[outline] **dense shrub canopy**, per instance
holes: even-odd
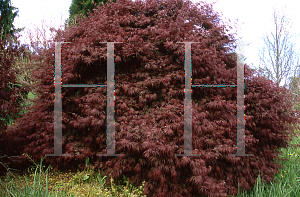
[[[21,56],[25,50],[25,46],[13,45],[14,42],[12,36],[7,36],[7,40],[0,40],[0,79],[1,77],[0,84],[0,135],[6,128],[7,124],[9,121],[10,117],[16,117],[20,109],[19,109],[21,101],[20,97],[22,92],[30,90],[29,88],[21,87],[16,85],[18,70],[15,69],[14,65],[16,61],[16,58]]]
[[[285,88],[277,87],[273,82],[254,75],[254,71],[245,66],[245,134],[246,154],[254,154],[254,157],[235,157],[227,155],[236,153],[236,88],[226,87],[209,87],[193,88],[192,105],[193,153],[203,155],[195,157],[175,157],[175,154],[182,154],[184,147],[184,61],[185,45],[176,42],[191,41],[200,43],[192,45],[192,84],[236,84],[237,74],[234,36],[226,34],[226,27],[221,25],[219,17],[210,6],[202,2],[196,6],[189,1],[175,0],[136,2],[120,0],[95,9],[90,15],[57,36],[56,41],[72,42],[62,45],[62,84],[105,84],[107,67],[107,45],[99,42],[124,42],[115,44],[115,128],[116,154],[124,154],[124,157],[96,157],[97,153],[106,154],[106,88],[62,88],[63,113],[63,153],[70,153],[72,157],[47,157],[45,161],[49,163],[57,169],[76,169],[78,164],[83,165],[86,157],[92,158],[94,165],[105,171],[106,175],[118,179],[124,175],[137,184],[146,179],[144,194],[151,196],[206,196],[210,195],[221,196],[231,193],[237,193],[238,183],[241,188],[248,189],[253,186],[260,169],[265,180],[270,181],[279,166],[272,161],[277,155],[277,148],[286,146],[291,137],[285,132],[291,127],[286,124],[299,122],[292,114],[291,96]],[[38,160],[46,154],[53,153],[54,113],[54,93],[53,78],[54,64],[54,46],[44,54],[45,59],[34,74],[42,81],[36,88],[40,93],[39,100],[34,109],[17,121],[15,126],[10,127],[4,138],[9,145],[5,152],[12,154],[21,155],[26,152]],[[19,162],[25,162],[24,156]]]

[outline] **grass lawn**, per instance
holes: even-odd
[[[38,196],[36,197],[45,196],[109,196],[123,196],[125,197],[142,196],[144,184],[140,187],[131,185],[127,179],[124,179],[116,185],[115,185],[111,179],[110,182],[106,183],[106,176],[102,177],[100,171],[94,169],[86,163],[86,168],[83,172],[71,173],[53,172],[51,167],[43,170],[44,166],[42,166],[42,159],[40,164],[36,164],[35,168],[30,168],[26,171],[21,173],[7,173],[6,177],[2,177],[0,183],[0,196]]]

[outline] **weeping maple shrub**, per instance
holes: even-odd
[[[119,180],[125,176],[137,185],[146,180],[144,195],[151,196],[225,196],[229,194],[237,194],[238,188],[250,190],[255,183],[260,170],[264,180],[271,181],[274,174],[281,166],[273,161],[278,155],[277,148],[286,147],[293,136],[287,133],[299,119],[293,116],[291,97],[287,90],[255,74],[249,67],[245,64],[245,135],[246,153],[254,156],[234,157],[227,154],[236,154],[236,88],[226,87],[207,87],[193,88],[192,101],[193,153],[202,156],[176,157],[175,154],[182,154],[184,149],[184,61],[185,45],[176,42],[191,41],[199,43],[192,45],[192,84],[237,84],[237,69],[234,36],[225,32],[226,26],[220,24],[219,15],[213,11],[211,6],[203,2],[195,6],[192,2],[179,0],[151,1],[144,2],[138,1],[121,0],[97,8],[86,18],[82,18],[79,23],[56,35],[55,41],[71,42],[62,46],[62,84],[105,84],[107,79],[107,45],[99,42],[124,42],[115,44],[115,153],[125,156],[98,157],[97,154],[106,154],[106,87],[88,88],[62,88],[62,111],[63,153],[71,154],[70,157],[48,157],[43,161],[46,165],[51,164],[55,170],[59,170],[83,168],[85,158],[89,157],[94,166],[104,171],[106,176]],[[40,92],[35,108],[16,121],[15,125],[10,127],[4,138],[9,145],[6,149],[7,153],[20,156],[19,163],[25,165],[27,161],[23,153],[29,154],[37,161],[54,150],[54,88],[53,83],[54,61],[54,45],[43,54],[44,60],[36,70],[35,75],[41,82],[34,87]]]

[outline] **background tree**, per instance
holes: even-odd
[[[1,25],[2,35],[2,41],[0,38],[0,74],[1,78],[0,89],[0,131],[6,130],[6,126],[11,124],[16,117],[18,117],[18,112],[23,113],[28,108],[24,105],[27,101],[29,92],[33,93],[32,85],[38,80],[32,77],[32,70],[36,69],[34,64],[43,60],[42,55],[43,51],[50,48],[50,44],[48,41],[54,37],[55,32],[62,31],[46,25],[44,20],[42,20],[42,28],[35,27],[33,33],[30,29],[27,35],[30,41],[30,45],[26,44],[20,45],[18,39],[19,35],[15,34],[20,32],[12,26],[13,18],[17,15],[17,12],[13,13],[14,7],[10,6],[10,1],[0,1],[1,7],[1,14],[0,21],[5,25]],[[50,39],[47,39],[46,35],[47,27],[51,32]],[[4,30],[5,28],[10,31],[4,35]],[[14,46],[11,45],[15,42]],[[25,28],[21,28],[23,31]],[[16,108],[16,110],[12,109]]]
[[[18,40],[18,35],[15,35],[24,29],[24,28],[15,29],[13,22],[18,13],[18,9],[12,6],[10,0],[0,0],[0,60],[0,125],[0,135],[6,128],[7,124],[11,124],[14,117],[16,117],[19,111],[21,101],[24,99],[25,92],[28,91],[28,88],[24,87],[18,83],[18,75],[20,70],[14,67],[18,58],[19,58],[23,55],[26,55],[26,46],[20,46]]]
[[[18,78],[19,70],[14,67],[16,61],[21,55],[26,53],[24,45],[20,47],[16,46],[11,46],[6,43],[12,43],[13,36],[7,35],[7,40],[0,39],[0,98],[0,135],[5,130],[7,125],[11,123],[13,119],[17,116],[20,110],[20,104],[23,99],[24,92],[28,91],[30,89],[25,87],[21,87],[18,83]]]
[[[21,32],[24,28],[20,28],[16,29],[15,28],[13,24],[15,17],[18,16],[18,8],[11,6],[11,4],[10,0],[0,0],[0,12],[1,16],[0,23],[1,32],[3,37],[1,38],[5,40],[8,34],[11,34],[14,38],[15,33],[17,33]]]
[[[84,16],[88,17],[88,15],[89,11],[93,13],[93,9],[95,8],[95,5],[100,5],[101,7],[104,3],[108,3],[110,1],[106,0],[72,0],[72,2],[69,8],[69,15],[70,13],[69,19],[66,20],[66,24],[69,25],[72,23],[76,23],[75,20],[75,16],[80,16],[80,14],[82,14],[81,17]],[[114,2],[114,0],[111,1]]]
[[[289,78],[290,82],[288,86],[289,90],[293,96],[293,98],[292,96],[293,102],[294,104],[293,109],[300,109],[300,107],[299,103],[298,103],[294,100],[299,97],[300,93],[300,76],[299,69],[296,69],[294,73],[293,71],[293,76]],[[300,65],[299,58],[299,54],[297,57],[297,63],[294,65]]]
[[[274,9],[273,15],[274,23],[274,28],[270,35],[265,35],[263,39],[265,45],[260,53],[259,51],[260,63],[261,65],[259,66],[260,72],[263,76],[276,82],[280,85],[281,81],[285,78],[284,88],[288,86],[287,79],[291,74],[295,74],[295,70],[300,66],[297,64],[297,59],[298,57],[296,53],[294,48],[295,44],[292,39],[292,35],[289,32],[290,28],[293,26],[289,24],[289,21],[285,14],[281,14]]]
[[[273,16],[274,24],[274,28],[270,35],[265,35],[263,39],[265,46],[259,54],[261,64],[258,71],[260,75],[264,76],[267,79],[275,81],[279,87],[282,80],[285,80],[283,86],[289,89],[289,90],[293,95],[292,100],[294,108],[296,107],[297,103],[296,104],[295,99],[298,95],[298,89],[297,70],[299,70],[299,56],[295,49],[295,43],[292,39],[293,35],[289,32],[292,27],[283,9],[281,13],[278,10],[274,9]]]

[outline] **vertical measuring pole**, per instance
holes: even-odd
[[[114,113],[115,98],[114,93],[115,95],[115,82],[114,77],[115,73],[114,52],[114,43],[123,43],[121,42],[105,42],[108,44],[107,49],[107,154],[96,154],[99,156],[124,156],[124,154],[115,154],[115,117],[114,119],[115,111]]]
[[[238,45],[240,50],[237,56],[237,143],[236,150],[237,150],[236,154],[229,154],[229,156],[255,156],[252,154],[245,154],[245,122],[244,103],[244,97],[245,99],[244,91],[245,87],[244,74],[245,67],[243,63],[243,61],[239,55],[240,54],[244,55],[244,46],[242,43]]]
[[[192,106],[191,91],[192,73],[191,52],[191,44],[194,43],[198,43],[196,42],[176,42],[179,43],[184,43],[185,45],[185,59],[184,63],[185,69],[185,86],[184,93],[185,91],[184,108],[184,154],[175,154],[175,156],[200,156],[200,154],[192,154]]]
[[[62,75],[61,60],[61,42],[55,42],[55,55],[54,74],[55,72],[54,79],[55,94],[54,109],[54,154],[46,154],[46,156],[72,156],[69,154],[62,154],[62,109],[61,90],[61,86],[62,78],[61,80]]]

